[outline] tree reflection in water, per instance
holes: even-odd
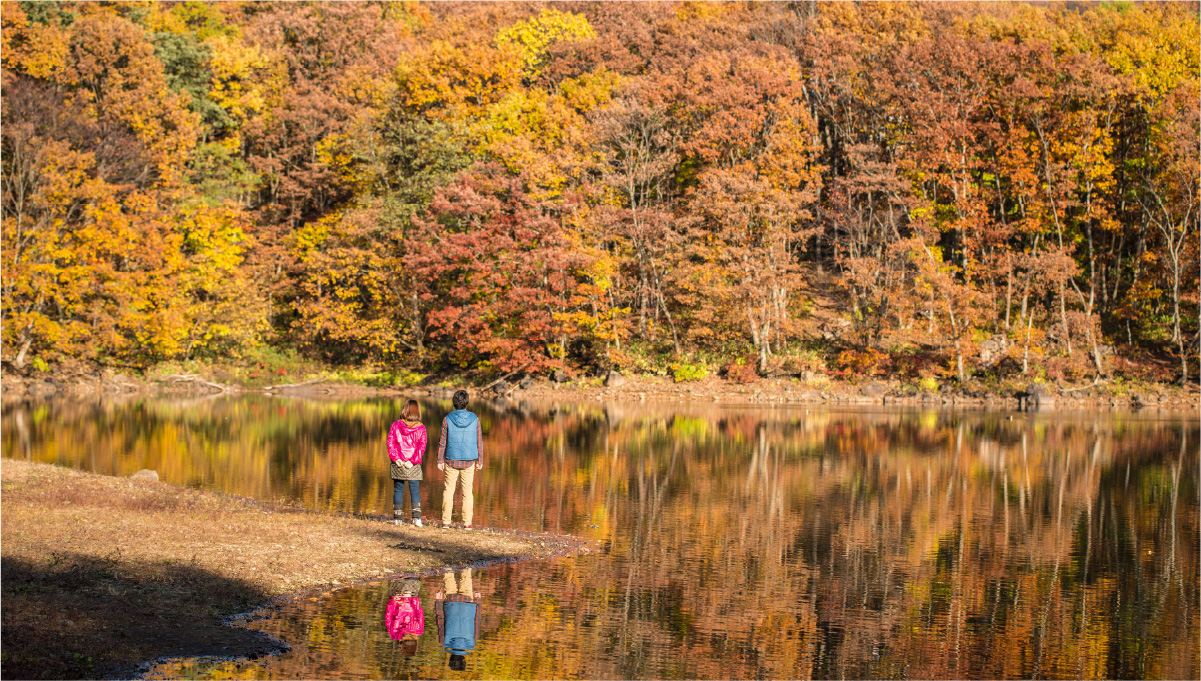
[[[558,405],[513,405],[481,412],[492,462],[476,486],[478,524],[578,534],[599,540],[602,552],[573,559],[488,567],[480,572],[480,639],[464,676],[492,678],[943,677],[1197,678],[1199,668],[1197,421],[1137,414],[988,414],[921,411],[843,411]],[[12,410],[4,416],[4,453],[122,475],[152,467],[167,481],[325,508],[383,513],[390,509],[382,437],[402,403],[389,401],[315,402],[238,397],[181,405],[154,403]],[[441,677],[448,673],[440,645],[422,644],[416,657],[406,658],[379,620],[390,595],[387,583],[343,591],[255,624],[297,645],[291,654],[247,666],[186,661],[159,669],[164,675]],[[432,441],[446,405],[427,404]],[[427,582],[421,599],[428,613],[438,586]]]

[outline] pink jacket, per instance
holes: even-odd
[[[421,635],[424,630],[424,614],[419,597],[394,596],[386,605],[385,622],[389,635],[395,640],[401,640],[404,635],[409,634]]]
[[[420,465],[427,445],[427,433],[424,425],[419,423],[414,426],[409,426],[402,420],[397,420],[391,427],[387,440],[387,445],[390,458],[393,462],[399,463],[405,461],[415,465]]]

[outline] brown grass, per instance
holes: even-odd
[[[0,469],[3,650],[0,673],[7,678],[65,678],[127,673],[138,663],[166,655],[248,655],[266,645],[252,632],[219,625],[222,616],[244,611],[278,596],[388,575],[483,561],[559,554],[584,549],[584,544],[569,538],[477,530],[459,531],[393,525],[368,519],[265,506],[251,500],[181,488],[161,483],[93,475],[53,466],[5,459]]]

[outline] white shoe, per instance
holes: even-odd
[[[423,525],[422,521],[419,517],[413,520],[413,522],[414,526],[418,527],[422,527]]]

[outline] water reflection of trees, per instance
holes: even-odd
[[[579,510],[582,515],[610,518],[611,560],[599,561],[585,593],[594,606],[580,606],[575,624],[602,622],[597,641],[615,640],[619,651],[636,648],[636,656],[608,667],[599,659],[585,673],[594,676],[790,676],[1180,676],[1196,674],[1197,598],[1196,461],[1185,454],[1197,428],[1131,419],[1004,421],[999,418],[922,415],[825,415],[799,419],[726,418],[707,421],[706,428],[687,419],[623,418],[610,430],[605,471],[591,471],[578,498],[604,507]],[[608,590],[624,583],[619,609]],[[554,587],[533,578],[534,591]]]
[[[583,534],[603,541],[604,553],[548,566],[499,568],[490,606],[478,660],[482,676],[691,677],[917,676],[1197,677],[1199,624],[1197,424],[1121,415],[1008,417],[928,412],[826,412],[527,405],[482,412],[490,460],[476,494],[481,524]],[[401,405],[385,401],[316,403],[268,399],[210,401],[197,405],[11,412],[5,416],[4,455],[58,461],[118,474],[155,467],[166,480],[270,498],[284,496],[321,508],[385,511],[390,503],[377,444]],[[338,630],[341,609],[306,614],[308,636]],[[441,412],[426,408],[433,440]]]

